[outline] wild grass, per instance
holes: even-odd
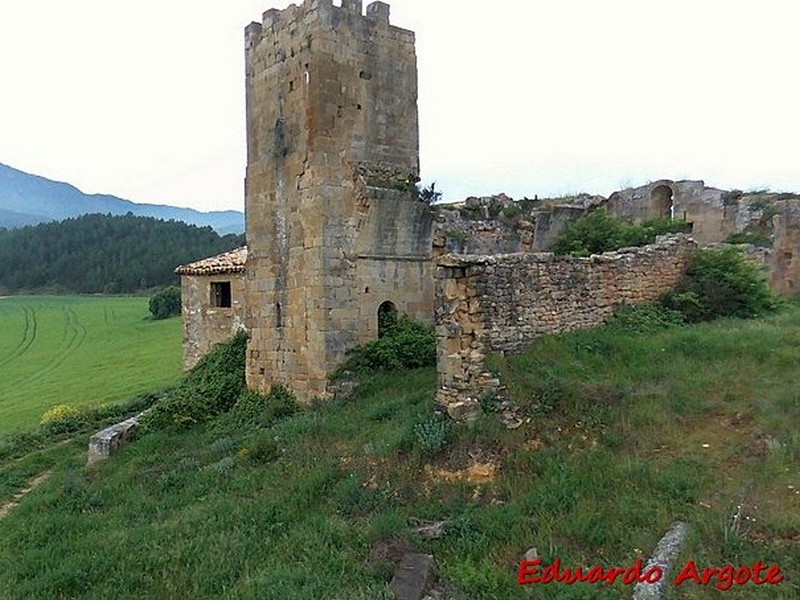
[[[37,424],[44,411],[53,405],[66,404],[76,407],[109,403],[176,383],[181,374],[180,319],[157,321],[149,320],[148,299],[132,297],[67,297],[30,296],[0,299],[0,431],[1,435],[17,429],[28,429]]]
[[[549,585],[529,590],[516,584],[517,565],[526,551],[535,547],[546,564],[559,556],[564,565],[628,566],[647,555],[675,519],[688,521],[691,534],[679,565],[692,557],[698,565],[751,564],[757,559],[780,565],[787,579],[781,586],[735,586],[725,598],[791,598],[797,596],[800,573],[800,437],[796,431],[800,416],[800,306],[794,304],[776,315],[757,321],[728,320],[637,334],[613,327],[542,339],[524,354],[493,360],[525,416],[521,428],[507,431],[491,413],[472,426],[454,426],[445,438],[428,432],[436,374],[430,369],[374,375],[348,400],[316,405],[297,413],[246,422],[224,415],[187,431],[152,432],[143,435],[95,470],[86,470],[82,451],[47,466],[53,475],[0,523],[0,597],[373,598],[385,598],[399,547],[434,553],[438,571],[456,598],[630,598],[631,589],[618,584]],[[429,540],[413,530],[414,519],[449,521],[442,538]],[[708,598],[709,588],[685,584],[668,590],[671,598]]]

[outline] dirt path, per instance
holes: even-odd
[[[2,519],[8,515],[12,510],[18,506],[22,498],[43,483],[50,475],[50,471],[47,471],[38,475],[29,481],[26,487],[20,491],[7,503],[0,505],[0,519]]]

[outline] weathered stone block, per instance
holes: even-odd
[[[140,419],[144,413],[141,413],[126,420],[111,426],[91,436],[88,448],[88,464],[91,465],[100,460],[108,458],[127,442],[133,431],[138,425]]]

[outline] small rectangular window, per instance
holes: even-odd
[[[231,294],[231,283],[226,281],[227,282],[212,282],[211,285],[211,299],[210,297],[211,306],[216,307],[231,307],[232,303]]]

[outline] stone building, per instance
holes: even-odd
[[[665,216],[691,223],[693,238],[701,245],[720,242],[734,233],[749,233],[765,239],[762,256],[774,290],[787,295],[797,294],[800,277],[800,197],[790,194],[725,192],[696,181],[662,181],[613,193],[609,198],[585,195],[556,199],[469,198],[464,204],[431,208],[417,199],[419,167],[415,34],[390,24],[388,4],[373,1],[363,12],[361,0],[344,0],[336,7],[331,0],[306,0],[300,5],[266,12],[245,30],[247,131],[246,214],[246,248],[181,267],[184,309],[184,366],[191,367],[213,345],[244,325],[248,331],[247,379],[249,387],[265,393],[276,382],[284,383],[304,402],[329,395],[328,379],[350,348],[379,337],[379,315],[394,311],[437,324],[441,404],[492,388],[483,364],[486,351],[512,351],[540,334],[599,324],[609,316],[615,303],[651,300],[674,282],[685,265],[693,244],[682,242],[588,259],[558,259],[542,254],[567,223],[603,206],[620,219],[637,222]]]
[[[659,217],[669,217],[690,223],[692,237],[701,245],[720,243],[736,234],[749,234],[767,249],[762,258],[771,290],[785,296],[796,296],[800,289],[800,195],[791,193],[776,193],[765,191],[744,192],[736,190],[728,191],[706,186],[702,180],[660,180],[641,187],[625,189],[614,193],[604,203],[612,215],[624,220],[639,222]]]
[[[182,317],[183,323],[183,364],[185,369],[191,369],[205,353],[215,344],[225,340],[238,330],[244,326],[245,268],[248,248],[242,247],[223,254],[177,267],[174,271],[181,276]]]
[[[389,24],[389,4],[373,1],[362,15],[361,0],[343,0],[340,8],[328,0],[306,0],[302,5],[264,12],[262,23],[252,23],[246,30],[246,94],[247,120],[246,225],[248,248],[245,287],[246,324],[250,335],[247,364],[247,385],[265,393],[276,381],[286,383],[303,402],[327,395],[327,378],[353,346],[378,337],[378,312],[395,310],[430,322],[433,312],[432,216],[429,207],[418,200],[415,186],[419,172],[416,59],[414,33]]]

